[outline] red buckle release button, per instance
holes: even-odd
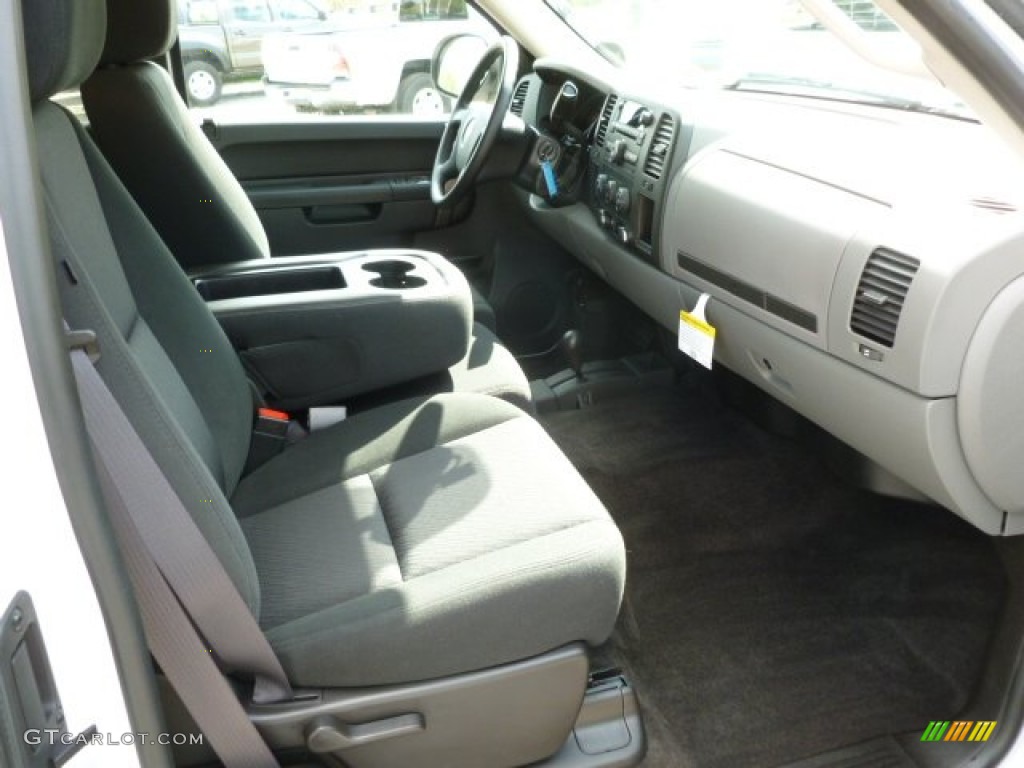
[[[290,417],[288,413],[281,411],[268,408],[258,408],[258,416],[262,418],[286,422],[290,421]]]

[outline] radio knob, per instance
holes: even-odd
[[[616,230],[616,235],[619,241],[624,245],[628,246],[632,241],[632,236],[628,229],[624,226],[618,226]]]
[[[607,174],[601,173],[596,178],[595,190],[598,200],[602,200],[606,194],[609,181],[609,178]]]

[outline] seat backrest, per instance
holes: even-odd
[[[107,0],[108,31],[99,67],[82,86],[82,98],[96,143],[180,264],[187,269],[204,265],[270,257],[270,248],[264,228],[243,189],[188,110],[166,70],[147,60],[165,55],[177,36],[176,7],[174,0]]]
[[[44,203],[63,312],[71,328],[95,330],[101,351],[98,370],[212,546],[254,614],[259,615],[259,587],[251,553],[227,500],[240,478],[252,436],[253,402],[242,367],[228,339],[160,238],[75,118],[47,99],[58,91],[78,85],[98,61],[104,33],[104,0],[22,0],[34,130]]]

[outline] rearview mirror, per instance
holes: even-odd
[[[443,39],[437,47],[432,60],[431,72],[436,88],[448,96],[457,97],[462,93],[470,76],[488,48],[488,43],[481,37],[471,34],[459,34]]]

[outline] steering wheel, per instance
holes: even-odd
[[[446,205],[458,201],[471,189],[498,137],[513,96],[518,72],[519,48],[513,37],[503,36],[484,53],[455,104],[441,139],[431,176],[431,199],[437,205]]]

